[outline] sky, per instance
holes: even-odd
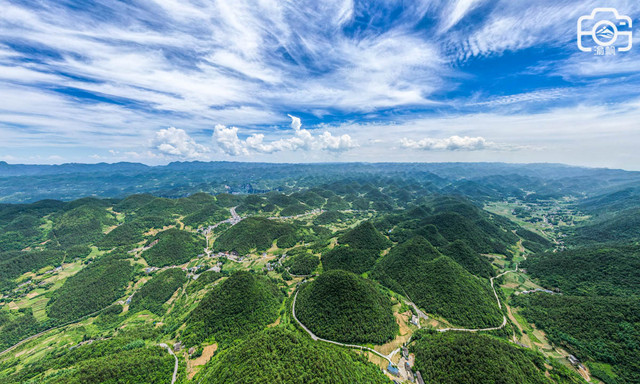
[[[378,1],[234,0],[0,0],[0,159],[12,163],[118,162],[123,161],[163,164],[173,161],[212,160],[286,162],[413,162],[464,161],[545,162],[640,170],[640,2],[636,0],[382,0]],[[614,47],[598,52],[592,35],[581,37],[586,53],[578,47],[578,21],[583,16],[580,29],[589,33],[596,24],[599,41]],[[599,30],[609,24],[619,29],[611,43],[612,30]],[[604,11],[592,13],[597,8],[615,8],[619,14]]]

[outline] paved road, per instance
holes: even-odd
[[[297,290],[292,304],[292,315],[295,320],[311,337],[315,341],[321,341],[345,347],[367,350],[385,359],[391,363],[391,359],[395,353],[399,352],[399,348],[395,350],[388,355],[384,355],[374,349],[358,345],[350,344],[346,344],[321,338],[317,336],[302,323],[297,317],[295,313],[295,308],[298,292]],[[496,327],[471,329],[465,328],[448,328],[438,329],[439,332],[455,331],[468,332],[473,332],[499,330],[506,326],[507,321],[507,317],[503,315],[503,321],[501,325]],[[519,271],[517,264],[514,270],[506,271],[490,279],[491,286],[499,308],[502,309],[501,303],[494,286],[494,279],[502,276],[507,273]],[[407,301],[407,304],[412,305],[417,311],[420,317],[427,318],[427,316],[421,311],[420,311],[414,303]]]
[[[175,355],[173,351],[167,344],[163,343],[157,345],[159,346],[166,349],[169,353],[169,354],[173,356],[175,360],[174,370],[171,382],[171,384],[175,383],[177,378],[178,366],[179,364],[177,356]]]
[[[293,317],[298,324],[309,334],[314,341],[320,341],[349,348],[352,348],[369,351],[390,362],[391,364],[391,358],[398,350],[394,351],[388,356],[383,354],[371,348],[363,346],[352,344],[346,344],[335,341],[324,339],[317,336],[310,330],[296,317],[295,310],[295,306],[297,298],[298,291],[296,291],[292,305],[292,313]]]
[[[503,315],[503,321],[501,325],[497,327],[485,328],[476,329],[458,328],[450,328],[438,329],[439,332],[454,331],[470,332],[487,331],[497,330],[501,329],[505,327],[507,322],[507,317]],[[501,303],[494,286],[494,279],[502,276],[507,273],[514,272],[518,272],[518,266],[517,264],[514,270],[505,271],[498,275],[490,278],[491,287],[497,302],[500,309],[502,309]]]

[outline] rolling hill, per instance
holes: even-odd
[[[296,307],[297,318],[318,336],[331,340],[349,343],[372,343],[381,344],[393,338],[398,329],[391,308],[391,301],[370,281],[346,271],[335,270],[323,273],[315,280],[302,286],[298,295]]]
[[[454,325],[472,328],[482,328],[495,327],[501,324],[502,316],[496,302],[487,280],[477,278],[449,257],[441,255],[425,238],[417,237],[393,248],[375,267],[372,276],[398,293],[405,294],[426,312],[433,313],[443,317]]]

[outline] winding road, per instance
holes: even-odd
[[[389,355],[385,355],[371,348],[359,345],[351,344],[346,344],[321,338],[316,335],[303,324],[297,317],[295,311],[295,307],[297,296],[299,291],[296,291],[292,305],[292,315],[295,320],[310,336],[315,341],[320,341],[349,348],[352,348],[369,351],[383,358],[391,363],[391,359],[395,353],[399,352],[399,348],[393,351]],[[473,332],[499,330],[505,327],[507,322],[507,317],[503,314],[503,321],[501,325],[496,327],[471,329],[465,328],[445,328],[436,330],[439,332],[455,331],[466,332]],[[491,286],[499,308],[502,309],[501,303],[494,285],[494,279],[498,278],[508,273],[518,272],[518,265],[516,265],[516,269],[505,271],[498,275],[491,278],[490,279]],[[416,309],[420,317],[424,318],[428,318],[413,302],[407,301],[406,303]]]
[[[171,384],[173,384],[176,382],[179,363],[179,362],[177,357],[172,350],[167,344],[163,343],[157,345],[159,346],[166,349],[167,349],[168,353],[173,356],[175,360],[174,370],[172,378]]]
[[[314,341],[320,341],[344,347],[357,349],[364,350],[371,352],[384,359],[391,363],[391,357],[397,352],[395,351],[391,352],[391,354],[387,356],[371,348],[359,345],[351,344],[346,344],[335,341],[324,339],[317,336],[302,323],[297,317],[295,311],[295,306],[297,298],[298,292],[297,290],[292,304],[292,313],[293,317],[298,324],[309,334]]]
[[[507,317],[503,314],[503,321],[501,325],[497,327],[483,328],[476,329],[458,328],[448,328],[438,329],[439,332],[454,331],[469,332],[490,331],[497,330],[501,329],[505,327],[507,322]],[[516,269],[512,270],[505,271],[498,275],[490,278],[491,287],[493,291],[495,297],[498,304],[499,309],[503,309],[501,303],[494,285],[494,279],[498,278],[508,273],[518,272],[518,265],[516,265]]]

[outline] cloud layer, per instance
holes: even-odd
[[[295,160],[291,152],[314,154],[312,160],[322,161],[324,155],[339,160],[370,160],[369,151],[378,150],[388,160],[402,159],[402,153],[383,150],[393,147],[437,155],[493,152],[498,148],[553,147],[553,138],[530,144],[531,132],[514,128],[509,138],[499,137],[502,128],[471,121],[467,128],[443,126],[436,132],[429,131],[428,121],[490,115],[523,126],[538,119],[559,135],[570,134],[583,109],[618,108],[640,99],[640,32],[630,53],[598,58],[576,49],[576,19],[603,4],[598,0],[539,0],[532,4],[510,0],[432,0],[367,2],[351,0],[300,1],[278,0],[214,0],[48,1],[16,0],[2,2],[0,16],[0,157],[17,161],[59,161],[122,160],[136,152],[138,161],[159,162],[175,158],[217,159],[230,156],[279,161]],[[640,18],[640,2],[629,0],[611,0],[606,3],[635,19]],[[546,121],[542,116],[557,111],[576,110],[573,121]],[[304,118],[305,129],[293,118],[292,130],[283,131],[287,113]],[[603,153],[622,154],[621,144],[601,148]],[[389,127],[383,132],[361,132],[372,125]],[[586,148],[599,143],[584,143],[577,135],[574,144]]]

